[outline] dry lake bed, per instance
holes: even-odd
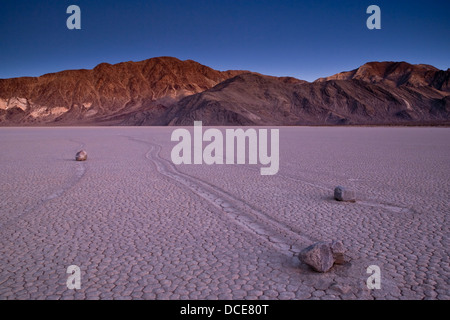
[[[450,202],[450,128],[314,127],[279,128],[279,173],[262,177],[259,165],[173,165],[170,152],[176,143],[171,141],[172,128],[136,127],[85,128],[0,128],[0,299],[450,299],[449,224]],[[317,273],[297,259],[298,251],[316,242],[341,240],[346,248],[348,263],[334,266],[328,273]],[[356,190],[356,203],[339,202],[333,199],[333,190],[338,184]],[[80,267],[80,289],[69,289],[67,268],[72,265]],[[380,289],[369,289],[367,267],[376,265],[380,271]],[[89,154],[86,162],[75,162],[75,154],[83,148]]]

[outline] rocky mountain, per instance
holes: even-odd
[[[450,69],[443,71],[428,65],[414,65],[403,62],[370,62],[354,70],[319,79],[311,83],[288,77],[272,77],[246,71],[217,71],[192,61],[181,61],[175,58],[164,57],[138,62],[129,62],[113,65],[101,64],[92,70],[65,71],[36,78],[21,78],[0,80],[0,124],[7,125],[59,124],[70,125],[192,125],[194,120],[202,120],[205,125],[378,125],[425,125],[450,124]]]
[[[358,68],[351,71],[339,73],[329,77],[316,80],[318,82],[323,82],[333,80],[349,80],[354,79],[376,84],[384,84],[393,87],[409,86],[410,87],[425,87],[429,86],[439,90],[449,92],[450,88],[449,77],[450,79],[450,69],[443,71],[429,65],[421,64],[414,65],[404,62],[369,62]]]
[[[22,124],[26,125],[57,124],[119,124],[136,110],[145,111],[158,115],[169,106],[183,97],[204,91],[229,78],[239,74],[245,71],[230,71],[220,72],[190,60],[184,61],[170,57],[161,57],[138,62],[126,62],[113,65],[105,63],[100,64],[91,70],[72,70],[49,74],[34,78],[28,77],[8,79],[0,79],[0,124]]]

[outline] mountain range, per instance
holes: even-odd
[[[138,62],[122,62],[114,65],[103,63],[90,70],[70,70],[33,77],[0,79],[0,126],[65,125],[193,125],[193,120],[202,120],[204,125],[372,125],[450,125],[450,69],[441,70],[429,65],[419,64],[415,65],[404,62],[369,62],[358,68],[309,82],[289,77],[275,77],[242,70],[218,71],[191,60],[182,61],[171,57],[160,57]]]

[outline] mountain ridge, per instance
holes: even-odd
[[[398,87],[403,85],[410,86],[431,86],[442,91],[450,92],[450,86],[449,82],[450,68],[446,71],[437,69],[433,66],[425,64],[417,64],[413,65],[403,61],[401,62],[386,61],[382,62],[369,62],[353,70],[339,73],[332,76],[318,79],[314,82],[320,82],[332,80],[344,80],[357,79],[372,83],[382,83]]]
[[[207,125],[379,125],[449,124],[450,120],[450,68],[446,71],[424,64],[413,65],[406,62],[369,62],[355,69],[309,82],[291,77],[274,77],[244,70],[217,71],[192,60],[183,61],[172,57],[158,57],[136,62],[123,62],[115,64],[102,63],[91,69],[67,70],[35,77],[0,79],[0,125],[192,125],[194,120],[201,120]]]
[[[107,63],[102,63],[91,69],[67,70],[55,73],[46,74],[39,77],[30,77],[6,79],[0,79],[0,110],[4,113],[0,115],[0,119],[7,120],[8,113],[16,119],[23,113],[19,122],[29,124],[47,122],[71,122],[108,121],[108,117],[115,117],[120,114],[144,108],[150,108],[159,104],[168,105],[185,96],[203,91],[223,81],[244,71],[218,71],[190,60],[184,61],[170,57],[159,57],[137,62],[124,62],[112,65]]]

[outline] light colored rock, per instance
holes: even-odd
[[[76,161],[86,161],[87,159],[87,152],[83,150],[79,151],[76,155],[76,158],[75,156]]]
[[[355,202],[356,200],[355,192],[346,188],[341,186],[337,186],[334,190],[334,198],[339,201],[351,202]]]
[[[7,100],[3,99],[0,98],[0,110],[7,110],[8,102]]]
[[[13,97],[9,99],[8,104],[8,109],[10,108],[14,108],[14,107],[22,109],[24,111],[28,110],[27,109],[28,101],[26,98],[17,97]]]

